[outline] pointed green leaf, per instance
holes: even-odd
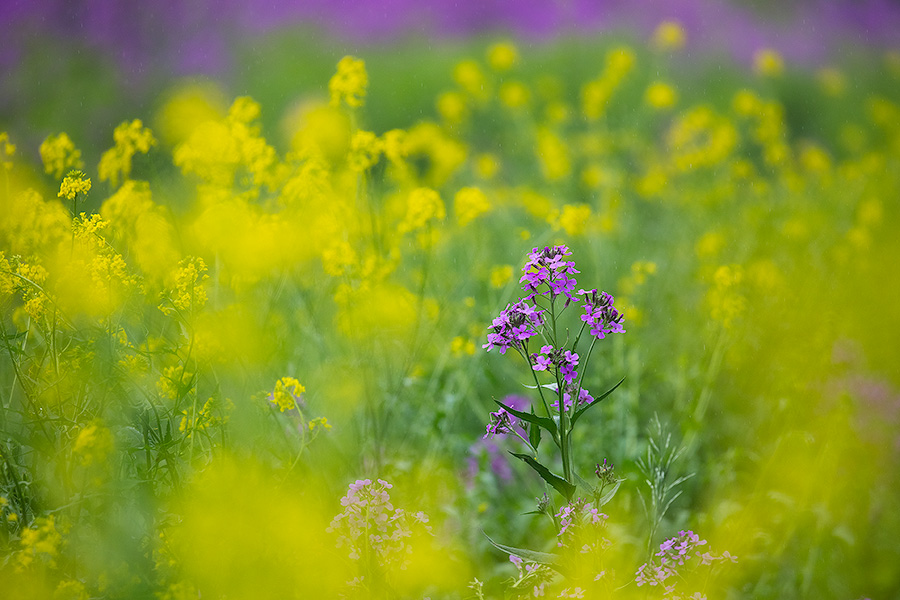
[[[536,451],[541,441],[541,430],[539,426],[533,423],[529,426],[529,442]]]
[[[597,508],[602,507],[612,499],[620,487],[624,479],[618,479],[612,488],[604,493],[603,496],[598,499],[598,504]]]
[[[525,560],[545,565],[557,571],[562,574],[565,574],[558,555],[549,553],[514,547],[498,543],[493,540],[485,533],[484,535],[493,546],[505,553],[517,556]]]
[[[574,473],[574,478],[575,476],[577,486],[581,488],[586,492],[585,495],[587,497],[592,497],[596,496],[596,487],[576,473]]]
[[[574,414],[571,420],[571,424],[573,427],[579,418],[589,409],[597,405],[608,396],[624,381],[625,377],[624,377],[611,388],[603,394],[595,398],[593,402],[578,409]]]
[[[529,423],[532,423],[548,430],[552,435],[557,436],[557,428],[555,423],[550,419],[545,417],[541,417],[531,413],[516,410],[508,406],[497,400],[493,400],[497,404],[511,414]]]
[[[546,467],[530,456],[529,455],[511,452],[509,453],[527,463],[549,484],[561,494],[565,497],[569,502],[575,491],[576,487],[564,479],[554,474]]]

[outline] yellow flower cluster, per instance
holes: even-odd
[[[84,164],[81,158],[81,153],[67,134],[63,132],[55,136],[48,136],[41,144],[39,150],[45,172],[58,179],[65,173],[71,170],[79,170],[84,168]]]
[[[339,61],[335,75],[329,80],[329,90],[331,97],[331,104],[336,107],[343,103],[352,108],[357,108],[364,105],[368,84],[368,76],[364,61],[351,56],[346,56]]]
[[[406,216],[400,224],[398,228],[400,232],[410,232],[424,228],[434,220],[442,220],[445,216],[445,209],[439,193],[433,189],[424,187],[413,189],[408,195]]]
[[[480,216],[491,210],[491,204],[484,192],[479,187],[464,187],[457,192],[454,198],[454,203],[453,207],[457,222],[461,226],[465,226]]]
[[[300,397],[307,389],[295,378],[291,377],[282,377],[277,381],[274,389],[269,396],[269,401],[276,406],[283,412],[297,408]]]
[[[651,43],[656,49],[666,51],[682,49],[686,41],[686,35],[682,26],[676,21],[664,21],[657,26],[653,33]]]
[[[130,122],[126,121],[115,128],[113,136],[115,143],[114,147],[104,152],[98,166],[98,174],[101,181],[110,181],[113,187],[118,187],[120,180],[125,181],[129,179],[132,167],[132,160],[135,154],[140,153],[146,154],[156,142],[152,132],[144,126],[141,120],[136,119]]]
[[[96,423],[92,423],[80,429],[72,446],[72,450],[82,465],[87,466],[94,464],[104,464],[113,448],[113,437],[108,428]]]
[[[35,518],[34,527],[21,530],[20,549],[16,556],[16,569],[21,570],[31,567],[37,561],[51,567],[55,566],[62,540],[62,536],[56,525],[55,515]]]
[[[91,180],[85,176],[85,172],[78,170],[73,170],[68,173],[61,183],[58,197],[70,200],[75,200],[78,194],[86,195],[91,189]]]
[[[635,65],[636,57],[631,49],[623,46],[610,50],[605,56],[605,67],[599,78],[589,82],[584,85],[581,92],[583,113],[587,119],[592,121],[601,118],[605,113],[612,96]]]
[[[205,261],[198,257],[186,257],[180,261],[178,267],[173,274],[173,284],[168,293],[167,303],[163,302],[158,308],[168,314],[174,309],[186,313],[195,313],[205,306],[208,298],[204,283],[209,278]]]

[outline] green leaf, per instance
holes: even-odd
[[[485,533],[484,535],[492,545],[503,552],[517,556],[525,560],[545,565],[564,575],[565,575],[564,569],[560,563],[560,557],[554,554],[526,549],[518,548],[498,543],[493,540]]]
[[[497,400],[493,400],[497,404],[511,414],[527,422],[537,425],[546,429],[555,437],[557,434],[557,428],[555,423],[550,419],[545,417],[541,417],[531,413],[516,410],[508,406]]]
[[[613,487],[605,493],[598,500],[598,504],[597,508],[601,507],[610,501],[614,496],[620,487],[622,482],[626,479],[618,479]]]
[[[543,479],[561,494],[569,501],[577,488],[564,479],[554,474],[546,467],[530,456],[529,455],[511,452],[509,453],[530,465]]]
[[[529,442],[536,451],[541,441],[541,430],[539,426],[533,423],[529,426]]]
[[[600,404],[600,402],[612,393],[624,381],[625,377],[624,377],[611,388],[603,394],[595,398],[593,402],[578,409],[574,414],[571,420],[571,425],[573,428],[577,421],[586,411],[595,406]]]
[[[581,488],[586,492],[585,496],[591,497],[595,497],[597,495],[597,491],[596,487],[576,473],[574,473],[574,478],[575,476],[577,486]]]

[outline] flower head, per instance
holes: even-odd
[[[528,292],[527,299],[532,299],[538,295],[549,295],[552,299],[563,293],[570,300],[574,300],[572,294],[577,284],[574,275],[580,272],[574,268],[574,262],[565,260],[565,257],[572,253],[565,245],[535,249],[530,253],[528,262],[523,268],[524,274],[519,281],[524,283],[523,289]],[[543,290],[542,286],[547,286]]]
[[[501,354],[505,354],[506,350],[511,347],[518,349],[523,346],[523,342],[538,333],[535,328],[543,324],[541,315],[544,311],[538,310],[534,307],[529,305],[525,300],[521,300],[512,305],[508,305],[492,323],[493,332],[487,335],[488,343],[481,346],[489,351],[496,346]]]
[[[599,292],[595,289],[589,291],[581,290],[577,293],[582,296],[584,301],[584,313],[580,319],[590,326],[590,333],[598,339],[604,339],[608,333],[625,333],[622,323],[624,316],[613,307],[614,297],[606,292]]]
[[[85,172],[78,170],[72,170],[66,176],[61,183],[58,197],[70,200],[74,200],[78,194],[86,195],[91,188],[91,180],[85,176]]]
[[[368,78],[364,61],[351,56],[346,56],[339,61],[336,72],[329,82],[329,89],[331,96],[331,104],[337,106],[343,101],[349,106],[355,108],[363,106],[368,84]]]

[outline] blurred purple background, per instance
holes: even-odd
[[[773,47],[790,61],[807,64],[821,61],[851,45],[892,47],[900,44],[900,2],[885,0],[810,0],[788,3],[759,1],[749,4],[711,0],[269,0],[262,2],[235,0],[157,0],[149,3],[130,0],[6,0],[0,4],[0,66],[10,68],[30,52],[40,52],[38,40],[50,37],[83,43],[119,64],[126,79],[161,72],[174,76],[190,74],[222,75],[231,66],[235,44],[252,40],[253,36],[303,24],[354,44],[390,42],[412,36],[450,38],[480,34],[500,33],[530,40],[544,40],[563,35],[627,29],[645,37],[664,19],[676,19],[685,27],[691,50],[725,53],[744,63],[758,48]]]

